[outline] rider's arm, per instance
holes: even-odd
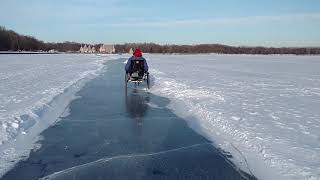
[[[144,68],[145,72],[148,72],[148,65],[146,59],[144,59]]]
[[[130,57],[127,62],[126,66],[125,67],[126,72],[128,73],[129,69],[130,69],[132,57]]]

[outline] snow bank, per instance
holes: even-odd
[[[1,55],[0,58],[0,148],[0,177],[18,161],[27,157],[31,149],[34,148],[34,144],[37,140],[39,133],[54,123],[59,115],[61,115],[71,100],[75,98],[75,93],[90,79],[96,76],[103,69],[103,64],[106,60],[115,58],[107,56],[102,57],[93,55],[63,55]]]
[[[170,107],[179,115],[187,119],[190,126],[209,138],[226,151],[231,152],[237,165],[248,172],[252,171],[259,179],[320,179],[320,93],[320,64],[319,57],[301,56],[215,55],[146,55],[151,68],[151,74],[156,81],[151,90],[153,93],[173,99]]]

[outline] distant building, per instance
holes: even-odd
[[[52,49],[47,52],[49,53],[57,53],[58,51],[54,49]]]
[[[99,53],[106,53],[111,54],[115,53],[116,50],[115,49],[114,45],[106,45],[104,44],[103,46],[102,44],[98,50]],[[85,46],[81,46],[79,50],[80,53],[96,53],[97,51],[94,46],[88,45],[83,45]]]
[[[133,49],[131,48],[130,47],[129,54],[133,54]]]
[[[80,49],[80,53],[88,53],[88,49],[87,45],[84,45],[84,47],[81,46]]]
[[[88,45],[83,45],[85,46],[81,46],[79,52],[82,53],[94,53],[95,52],[95,48],[93,47],[91,47],[91,45],[86,46]]]
[[[100,54],[101,53],[103,53],[107,50],[105,50],[105,46],[103,45],[101,45],[99,49]]]
[[[88,47],[88,52],[86,53],[92,53],[92,49],[90,44]]]
[[[114,45],[108,45],[104,44],[100,46],[99,51],[101,53],[103,53],[112,54],[116,52],[115,47]]]

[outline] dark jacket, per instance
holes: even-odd
[[[132,61],[136,60],[140,60],[144,61],[144,71],[147,72],[148,72],[148,65],[146,59],[142,57],[137,57],[133,56],[129,58],[125,67],[125,69],[127,73],[129,72],[131,67],[130,68]]]

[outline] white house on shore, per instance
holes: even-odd
[[[91,53],[96,53],[96,50],[94,46],[91,48]]]
[[[91,50],[91,47],[90,46],[88,47],[87,45],[83,45],[85,46],[81,46],[79,51],[81,52],[79,53],[89,53],[89,47]]]
[[[104,44],[100,46],[99,51],[101,53],[103,53],[112,54],[116,52],[115,46],[114,45],[110,45]]]
[[[82,53],[96,53],[96,50],[94,46],[91,47],[91,45],[86,46],[88,45],[83,45],[85,46],[81,46],[79,52]]]
[[[113,45],[108,45],[104,44],[99,47],[98,52],[93,45],[91,48],[91,45],[88,45],[84,44],[86,45],[80,47],[79,52],[82,53],[98,53],[96,52],[101,53],[112,54],[116,52],[115,46]]]
[[[133,49],[131,48],[130,47],[129,54],[133,54]]]

